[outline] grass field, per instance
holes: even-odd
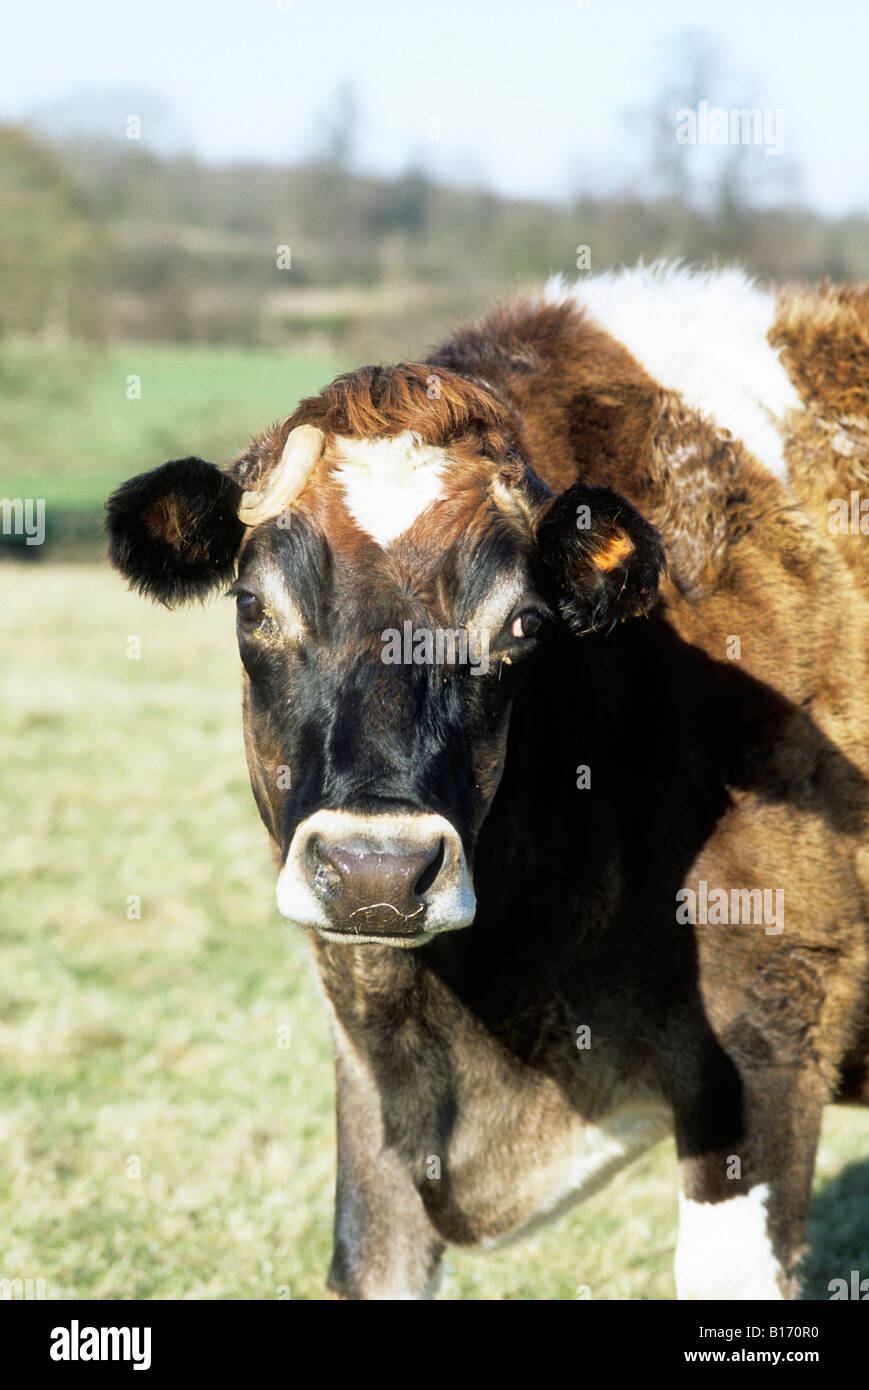
[[[302,396],[317,391],[342,368],[336,361],[257,350],[244,351],[212,347],[133,344],[125,347],[47,350],[34,344],[0,344],[0,402],[5,426],[0,434],[0,478],[4,496],[46,497],[46,508],[101,508],[105,496],[123,479],[172,459],[194,453],[222,466],[241,451],[252,436],[275,419],[287,416]],[[128,398],[128,378],[139,377],[141,398]]]
[[[3,663],[2,795],[7,817],[0,863],[0,1057],[0,1277],[45,1279],[47,1297],[154,1298],[320,1298],[330,1250],[333,1168],[332,1077],[326,1018],[304,940],[279,923],[268,846],[249,792],[243,759],[233,616],[228,602],[174,615],[136,600],[101,566],[14,565],[0,567]],[[670,1299],[676,1223],[676,1185],[672,1146],[662,1143],[589,1202],[527,1242],[488,1256],[451,1252],[443,1297],[465,1299],[572,1299],[583,1284],[595,1299]],[[816,1184],[806,1293],[825,1298],[828,1279],[869,1267],[869,1112],[839,1109],[828,1112]],[[129,636],[140,638],[141,659],[127,659]]]

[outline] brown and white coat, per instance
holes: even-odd
[[[310,933],[333,1019],[339,1104],[336,1239],[329,1287],[342,1298],[419,1298],[431,1293],[444,1243],[488,1246],[553,1217],[662,1135],[675,1132],[683,1189],[675,1276],[680,1297],[775,1298],[794,1295],[822,1109],[834,1098],[869,1099],[869,797],[869,564],[869,297],[867,289],[758,289],[736,270],[706,275],[658,267],[548,288],[542,298],[507,302],[479,327],[461,331],[423,362],[365,369],[340,378],[259,437],[226,473],[189,458],[130,481],[108,503],[112,561],[144,592],[170,603],[234,580],[245,681],[245,737],[254,795],[275,847],[280,911]],[[467,631],[487,654],[486,670],[429,660],[386,664],[383,636],[408,625],[417,632]]]

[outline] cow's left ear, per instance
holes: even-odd
[[[127,481],[106,501],[109,559],[137,591],[169,606],[204,595],[231,580],[245,526],[237,514],[243,491],[235,480],[212,464],[194,457],[171,462]]]
[[[649,611],[657,595],[659,578],[666,567],[665,553],[657,530],[624,498],[606,488],[576,484],[552,500],[537,525],[538,561],[554,589],[553,600],[571,629],[578,634],[609,627],[617,622]]]

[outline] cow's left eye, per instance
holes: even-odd
[[[535,609],[528,609],[515,618],[511,627],[511,635],[517,639],[527,638],[535,634],[541,626],[543,620],[540,612]]]

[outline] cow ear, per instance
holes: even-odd
[[[189,599],[204,597],[210,590],[231,580],[245,526],[237,514],[243,491],[235,481],[212,464],[194,457],[168,462],[161,467],[128,480],[106,501],[109,559],[137,591],[170,606]]]
[[[659,578],[666,567],[665,555],[658,532],[627,500],[608,489],[577,484],[553,499],[541,518],[537,528],[538,560],[554,591],[554,602],[572,631],[577,634],[613,626],[617,622],[649,611],[657,595]]]

